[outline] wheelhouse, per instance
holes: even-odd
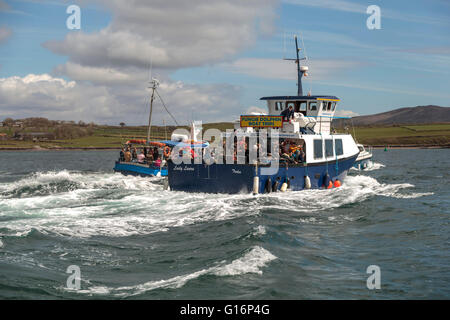
[[[267,101],[268,115],[280,115],[285,110],[292,106],[294,112],[297,116],[309,118],[309,122],[313,121],[317,123],[313,130],[317,133],[329,133],[332,119],[335,113],[336,107],[339,100],[336,96],[275,96],[271,97],[264,97],[260,99]]]

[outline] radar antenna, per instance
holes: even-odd
[[[284,58],[284,60],[288,60],[293,61],[297,64],[297,73],[298,79],[297,83],[298,89],[297,95],[299,96],[303,96],[303,93],[302,82],[301,82],[303,75],[307,76],[307,71],[309,70],[307,66],[301,66],[300,63],[301,60],[307,60],[307,57],[300,58],[299,55],[301,48],[299,50],[297,37],[295,34],[294,37],[296,48],[296,58],[294,59]],[[302,42],[303,44],[303,40],[302,38]]]

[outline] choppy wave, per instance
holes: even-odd
[[[360,170],[354,167],[353,167],[349,170],[356,171],[360,171],[367,172],[371,171],[378,170],[385,167],[385,165],[384,164],[371,161],[370,161],[367,168],[362,169]]]
[[[249,194],[228,195],[220,194],[207,194],[164,191],[161,178],[144,178],[106,173],[86,173],[62,171],[53,172],[37,173],[15,182],[2,184],[0,188],[0,218],[3,222],[0,231],[0,236],[27,236],[33,229],[45,234],[49,233],[63,236],[76,237],[106,236],[119,237],[167,231],[171,228],[211,221],[217,221],[259,215],[263,210],[272,209],[282,211],[312,213],[364,201],[372,197],[381,196],[399,198],[414,198],[432,194],[408,192],[415,186],[409,183],[391,184],[380,183],[374,178],[364,175],[348,176],[342,187],[330,190],[309,190],[294,192],[264,194],[256,196]],[[262,235],[266,230],[255,230]]]
[[[62,171],[38,172],[20,180],[4,185],[0,185],[0,198],[23,198],[56,194],[60,194],[65,192],[69,192],[81,189],[117,189],[117,188],[129,190],[147,190],[152,187],[151,180],[158,180],[161,178],[151,178],[145,179],[131,176],[126,179],[119,178],[119,174],[101,173],[91,173],[71,172],[63,169]]]
[[[258,246],[254,246],[246,253],[241,257],[227,264],[225,260],[214,266],[188,274],[177,276],[167,279],[153,281],[149,281],[145,283],[132,286],[119,287],[115,288],[103,286],[93,286],[87,289],[74,291],[78,293],[90,295],[113,295],[119,297],[125,297],[137,295],[156,289],[179,288],[183,286],[189,281],[196,279],[204,275],[227,276],[235,276],[249,273],[253,273],[261,275],[264,271],[260,270],[271,261],[278,258],[264,248]]]

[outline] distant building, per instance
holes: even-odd
[[[14,135],[14,139],[21,140],[44,141],[53,140],[54,138],[54,134],[46,132],[16,132]]]
[[[17,127],[22,128],[24,125],[22,121],[15,121],[12,126],[15,127]]]

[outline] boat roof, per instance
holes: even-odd
[[[209,146],[209,144],[207,141],[206,143],[188,144],[183,142],[179,142],[170,140],[162,140],[164,141],[159,141],[171,147],[177,146],[180,147],[198,147],[205,148]]]
[[[263,97],[259,99],[262,100],[334,100],[339,101],[340,99],[335,96],[325,96],[319,95],[321,96],[316,95],[318,96],[279,96]]]

